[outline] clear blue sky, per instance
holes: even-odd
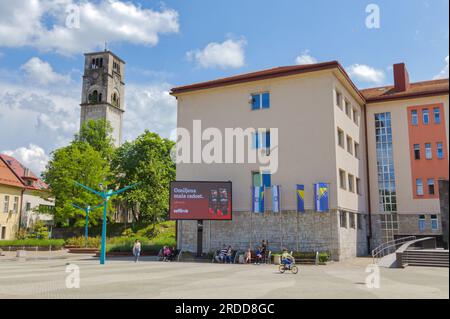
[[[445,0],[328,1],[307,1],[229,0],[225,1],[185,0],[149,1],[90,0],[86,1],[64,0],[65,4],[73,4],[81,6],[80,29],[64,29],[65,8],[50,0],[43,0],[33,7],[28,0],[0,2],[0,102],[0,134],[12,136],[0,143],[0,152],[7,150],[17,153],[19,148],[30,149],[32,145],[42,148],[47,155],[53,148],[66,144],[77,129],[83,60],[83,52],[101,49],[103,41],[109,41],[108,48],[127,61],[126,86],[125,138],[133,138],[147,128],[168,137],[175,124],[176,112],[175,104],[167,94],[169,87],[278,66],[295,64],[298,57],[321,61],[337,60],[345,67],[359,87],[379,86],[392,83],[391,64],[405,61],[412,81],[430,80],[437,76],[448,77],[449,17],[449,2]],[[366,6],[372,2],[380,7],[380,29],[368,29],[365,24]],[[29,132],[24,132],[21,117],[28,121]],[[13,121],[4,114],[16,114]],[[57,111],[59,117],[47,115]],[[230,54],[227,58],[217,52]],[[38,77],[39,73],[46,75],[44,79]]]

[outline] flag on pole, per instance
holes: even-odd
[[[305,212],[304,197],[304,185],[302,184],[297,184],[297,212]]]
[[[314,186],[315,209],[315,210],[319,212],[323,212],[328,211],[329,207],[329,198],[328,185],[325,183],[315,183]]]
[[[252,189],[252,212],[257,213],[264,213],[264,186],[253,186]]]
[[[273,185],[271,189],[272,191],[272,210],[275,214],[276,213],[280,212],[281,209],[280,204],[280,185]]]

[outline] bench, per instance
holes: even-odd
[[[236,263],[236,260],[238,256],[239,251],[237,250],[232,250],[231,257],[231,263]],[[217,262],[218,262],[217,259],[220,253],[220,250],[216,250],[214,253],[214,254],[211,261],[212,263]]]
[[[261,260],[261,263],[271,263],[271,258],[272,252],[269,250],[266,254],[266,256],[263,256]],[[257,260],[255,251],[251,251],[250,263],[254,263]],[[245,257],[246,251],[244,254],[244,263],[245,261]]]
[[[158,257],[158,261],[179,261],[181,257],[182,251],[181,249],[176,249],[173,251],[172,251],[170,256],[164,256],[163,251],[163,249],[161,248],[157,255]]]

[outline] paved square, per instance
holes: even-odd
[[[276,265],[229,265],[205,263],[173,262],[159,262],[144,258],[136,264],[129,258],[109,258],[106,265],[100,267],[98,260],[89,255],[71,255],[60,251],[47,259],[48,254],[42,253],[37,256],[29,253],[26,260],[19,261],[10,254],[0,258],[0,298],[221,298],[352,298],[449,298],[449,268],[411,267],[404,269],[392,269],[380,268],[380,288],[367,288],[365,284],[366,276],[365,267],[372,262],[370,258],[358,258],[324,266],[300,266],[300,272],[296,275],[289,273],[279,274]],[[66,266],[69,262],[80,267],[80,288],[66,289]]]

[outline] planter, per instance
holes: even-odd
[[[70,253],[81,254],[96,253],[98,252],[98,248],[85,248],[77,247],[75,248],[69,248],[68,251]]]
[[[106,256],[115,257],[115,256],[120,257],[131,257],[133,256],[132,252],[108,252],[107,251]],[[141,252],[140,256],[158,256],[155,254],[147,253],[143,252],[143,253]],[[97,249],[95,256],[98,257],[100,256],[100,253]]]
[[[274,264],[278,265],[281,264],[281,256],[279,255],[273,255],[273,260]]]

